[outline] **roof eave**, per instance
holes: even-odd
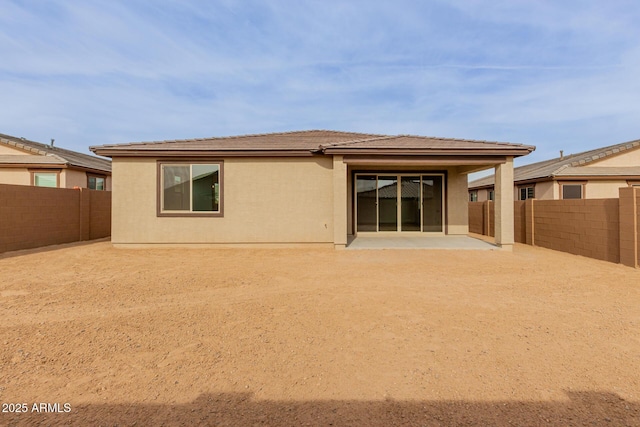
[[[173,149],[169,150],[147,149],[142,150],[138,149],[133,149],[90,147],[91,151],[98,155],[112,158],[115,157],[306,157],[316,155],[313,151],[307,149],[293,150],[289,149],[275,150],[180,150]]]
[[[387,148],[374,148],[366,149],[344,148],[333,147],[323,150],[327,154],[350,155],[359,154],[357,155],[402,156],[467,156],[471,155],[476,156],[508,156],[517,157],[530,154],[533,150],[527,148],[495,149],[461,149],[457,150],[447,149],[409,149]]]

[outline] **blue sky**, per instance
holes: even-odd
[[[537,151],[517,163],[523,164],[556,156],[561,148],[566,154],[640,138],[640,4],[637,0],[583,1],[564,0],[334,1],[226,1],[115,1],[0,1],[0,132],[43,142],[56,138],[56,145],[88,153],[88,145],[313,129],[329,129],[389,134],[407,134],[515,142],[538,146]]]

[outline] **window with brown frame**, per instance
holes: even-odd
[[[535,198],[535,190],[533,186],[528,186],[530,187],[520,187],[519,190],[519,200],[524,200],[531,199]]]
[[[477,191],[473,191],[469,193],[469,200],[470,202],[474,202],[478,201],[478,193]]]
[[[87,186],[89,189],[96,190],[106,190],[106,177],[102,176],[94,175],[89,175],[87,176],[88,182]]]
[[[31,174],[31,184],[34,186],[55,188],[59,187],[60,183],[60,177],[59,179],[60,171],[58,170],[30,170]]]
[[[583,190],[583,184],[562,184],[562,199],[582,199],[584,191]]]
[[[158,167],[158,216],[222,216],[222,177],[223,161],[214,162],[192,162],[188,163],[174,162],[159,162]]]

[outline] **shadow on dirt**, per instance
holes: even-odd
[[[1,414],[0,419],[3,425],[15,426],[30,425],[163,426],[238,426],[261,425],[386,426],[557,426],[640,426],[640,403],[626,401],[616,394],[601,392],[567,392],[567,401],[499,401],[493,402],[471,401],[397,401],[393,400],[373,401],[270,401],[254,400],[252,393],[205,394],[191,403],[175,405],[135,404],[91,404],[72,407],[71,413],[55,413]]]

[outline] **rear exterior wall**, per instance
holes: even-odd
[[[223,217],[157,217],[158,161],[152,158],[114,158],[113,163],[113,203],[112,242],[117,245],[130,244],[248,244],[333,243],[333,167],[331,158],[224,158],[222,198]]]

